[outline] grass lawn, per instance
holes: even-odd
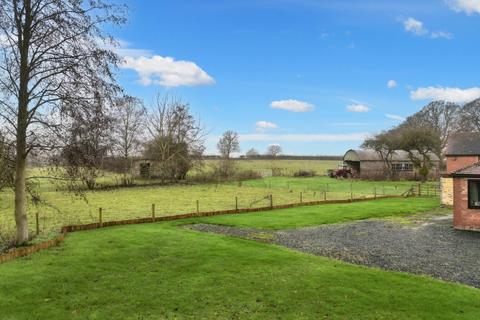
[[[258,213],[251,213],[191,219],[178,221],[179,224],[192,223],[205,223],[263,229],[285,229],[336,223],[373,218],[395,217],[404,216],[410,214],[429,211],[437,208],[441,205],[439,199],[435,197],[420,197],[418,198],[384,199],[375,201],[360,202],[349,204],[334,204],[315,206],[309,206],[287,209],[275,210]]]
[[[222,210],[235,208],[235,197],[238,197],[239,208],[262,207],[269,205],[268,195],[273,194],[274,204],[298,203],[302,191],[303,201],[323,200],[325,190],[329,199],[345,199],[351,197],[350,189],[355,197],[373,196],[375,188],[378,194],[401,194],[411,186],[413,182],[389,182],[336,180],[325,177],[304,178],[282,177],[272,177],[264,179],[245,181],[238,183],[186,185],[162,186],[148,186],[129,188],[124,188],[87,192],[87,201],[76,199],[69,194],[56,190],[53,185],[42,182],[39,187],[40,194],[47,204],[37,208],[30,205],[29,212],[30,231],[35,230],[35,213],[38,209],[40,220],[40,230],[44,233],[59,230],[61,226],[69,224],[90,223],[97,221],[98,217],[98,208],[103,207],[103,221],[126,219],[149,216],[152,204],[156,204],[156,216],[196,211],[196,200],[198,200],[200,211]],[[13,193],[9,190],[0,191],[0,252],[2,239],[10,237],[14,229],[13,206]]]
[[[63,245],[0,266],[0,318],[7,319],[195,319],[437,319],[478,319],[480,312],[480,290],[429,278],[362,267],[297,252],[271,245],[218,235],[197,232],[176,227],[169,223],[127,226],[69,234]]]

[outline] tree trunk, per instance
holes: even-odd
[[[16,242],[18,245],[22,245],[28,242],[28,225],[26,205],[27,205],[26,188],[26,159],[24,156],[24,148],[23,153],[19,153],[18,146],[17,147],[16,167],[15,178],[15,210],[16,232]]]
[[[16,156],[15,179],[15,210],[16,232],[16,241],[17,245],[22,245],[28,242],[27,198],[26,189],[27,134],[28,120],[29,88],[28,90],[29,76],[29,45],[31,28],[31,4],[29,0],[25,0],[24,4],[25,16],[25,21],[23,26],[19,25],[17,29],[22,31],[19,35],[20,63],[18,107],[16,139]]]

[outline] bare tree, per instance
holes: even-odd
[[[473,132],[472,131],[476,132],[480,132],[480,98],[467,104],[462,108],[460,118],[460,126],[459,131]]]
[[[366,139],[362,145],[362,148],[371,149],[377,151],[381,157],[385,165],[386,170],[389,178],[393,178],[392,162],[392,158],[395,153],[395,151],[399,149],[400,145],[400,138],[398,132],[394,130],[390,130],[381,133],[371,138]]]
[[[401,128],[405,126],[427,128],[430,130],[434,130],[440,138],[441,146],[439,157],[442,157],[441,151],[445,148],[450,134],[458,129],[459,117],[461,107],[454,103],[443,101],[433,101],[427,105],[421,110],[415,114],[407,118],[407,120],[399,127]]]
[[[405,151],[408,152],[409,156],[415,167],[419,169],[419,172],[422,177],[422,181],[426,181],[431,168],[433,167],[433,160],[431,156],[433,154],[438,154],[441,143],[440,139],[436,130],[430,128],[412,127],[405,127],[401,129],[400,148]]]
[[[129,176],[131,176],[132,158],[133,155],[138,152],[141,145],[141,136],[143,135],[145,127],[145,120],[146,110],[141,101],[137,98],[129,96],[125,96],[115,100],[114,111],[114,117],[116,120],[114,131],[113,140],[115,152],[122,158],[123,166],[123,184],[126,185],[131,182]]]
[[[278,144],[270,144],[267,150],[267,154],[271,156],[276,157],[282,153],[282,147]]]
[[[240,146],[239,137],[238,133],[230,130],[224,132],[217,144],[217,148],[221,156],[221,160],[217,164],[215,170],[215,174],[221,178],[230,178],[235,175],[236,167],[235,161],[231,157],[232,153],[240,151]]]
[[[119,62],[118,56],[109,49],[112,41],[100,28],[105,23],[119,24],[125,22],[123,8],[105,3],[101,0],[90,1],[74,0],[0,0],[0,36],[3,40],[0,49],[0,116],[7,125],[9,133],[15,142],[15,200],[16,240],[19,245],[28,241],[28,227],[26,209],[26,160],[29,153],[36,149],[50,149],[54,147],[47,138],[62,125],[61,116],[51,117],[56,114],[65,114],[68,109],[77,108],[89,109],[95,92],[104,97],[112,96],[118,89],[113,77],[112,67]]]
[[[239,137],[238,133],[230,130],[226,131],[226,133],[225,131],[217,144],[217,148],[222,157],[226,159],[230,159],[232,153],[239,152],[240,152],[240,146]]]
[[[200,121],[196,119],[191,113],[188,105],[177,98],[158,95],[155,109],[149,116],[148,131],[152,139],[147,143],[145,152],[147,157],[157,161],[159,165],[158,172],[160,178],[164,181],[175,181],[185,179],[188,171],[201,161],[201,156],[204,150],[204,145],[205,131]]]
[[[79,109],[74,109],[70,110],[70,117],[65,136],[65,142],[62,150],[61,165],[68,178],[81,181],[90,191],[96,187],[96,181],[102,167],[105,158],[112,148],[112,136],[114,125],[114,120],[110,107],[103,105],[107,102],[97,95],[95,100],[91,107],[87,110]]]
[[[256,149],[252,148],[248,150],[245,155],[248,158],[253,158],[259,156],[259,152]]]

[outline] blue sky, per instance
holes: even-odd
[[[358,147],[365,136],[392,127],[433,99],[447,99],[462,103],[480,96],[479,70],[480,64],[480,0],[369,1],[275,0],[215,0],[137,1],[129,0],[130,14],[129,23],[112,33],[122,42],[119,52],[126,60],[119,72],[120,82],[128,93],[141,98],[150,106],[158,92],[178,95],[190,103],[193,112],[201,118],[208,130],[207,153],[214,153],[217,137],[226,130],[234,130],[240,133],[243,153],[252,147],[264,153],[269,144],[280,144],[286,154],[343,154],[347,149]]]

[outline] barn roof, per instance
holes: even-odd
[[[472,165],[458,170],[452,173],[451,175],[454,177],[472,177],[480,176],[480,162],[477,163]]]
[[[458,133],[451,136],[448,141],[445,154],[448,156],[457,156],[480,155],[480,133]]]
[[[364,149],[356,150],[350,149],[344,156],[344,161],[383,161],[380,153],[372,149]],[[408,152],[401,150],[396,150],[393,155],[391,161],[395,161],[410,162],[411,160],[409,156]],[[430,152],[430,156],[433,161],[439,161],[439,158],[434,154]],[[415,151],[414,153],[417,157],[418,153],[419,152]]]

